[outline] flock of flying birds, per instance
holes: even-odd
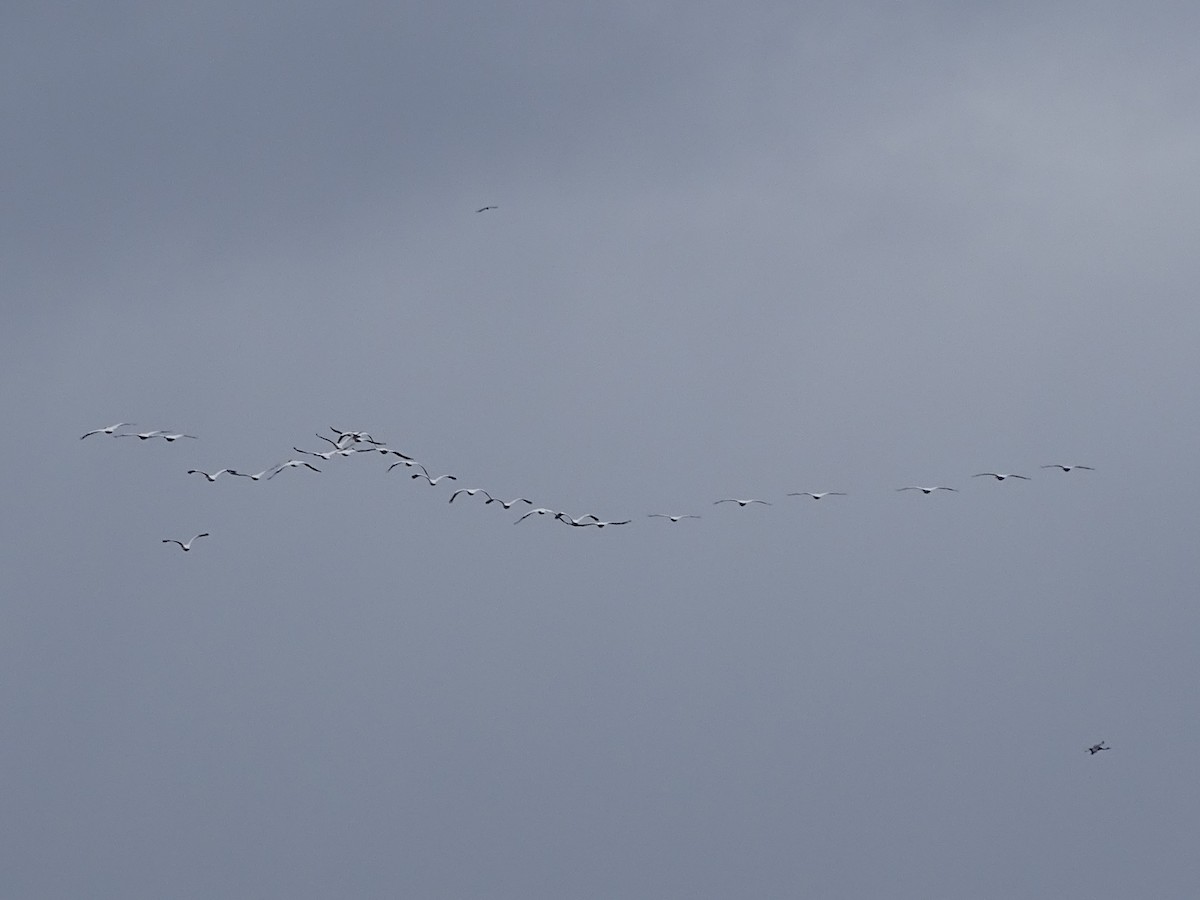
[[[328,462],[334,458],[374,453],[395,458],[386,471],[413,469],[409,478],[435,486],[444,481],[457,481],[457,476],[449,474],[432,475],[426,466],[407,454],[388,446],[365,431],[344,431],[330,427],[331,436],[319,434],[314,435],[330,447],[326,450],[308,450],[293,446],[292,450],[301,456]],[[534,505],[532,500],[522,496],[505,500],[482,488],[459,488],[450,492],[448,504],[461,497],[484,497],[484,505],[497,504],[506,511],[515,508],[525,510],[512,524],[518,524],[534,516],[545,516],[569,526],[602,528],[632,524],[632,519],[609,521],[591,513],[575,516],[563,511]],[[222,476],[245,478],[253,481],[270,480],[289,469],[306,469],[316,474],[323,471],[307,459],[292,457],[254,474],[231,468],[222,468],[212,472],[196,469],[187,469],[187,475],[199,475],[212,484]],[[174,431],[154,430],[144,432],[122,431],[137,427],[135,423],[120,422],[87,432],[79,439],[100,435],[116,438],[137,438],[142,441],[161,439],[169,444],[181,439],[197,440],[197,436]],[[771,502],[765,499],[729,497],[713,501],[713,505],[735,504],[740,508],[756,505],[771,506]],[[843,491],[797,491],[786,495],[819,501],[832,497],[849,496]],[[958,492],[957,488],[944,485],[905,485],[895,491],[920,491],[924,496],[939,491]],[[973,478],[990,478],[1002,483],[1010,479],[1031,480],[1029,476],[1015,473],[990,471],[973,474]],[[164,544],[175,544],[184,552],[189,552],[197,540],[210,536],[208,532],[200,532],[185,541],[173,538],[161,539]],[[651,513],[646,517],[664,519],[673,524],[702,517],[698,514]],[[1068,473],[1078,470],[1092,471],[1094,467],[1078,464],[1052,463],[1040,467]],[[1086,749],[1090,755],[1109,749],[1103,741]]]

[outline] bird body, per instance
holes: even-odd
[[[726,498],[714,502],[714,506],[722,503],[731,502],[737,503],[741,507],[745,507],[750,504],[754,504],[773,505],[767,501],[759,499],[748,499]]]
[[[897,489],[897,491],[918,490],[922,491],[926,495],[938,490],[957,492],[957,489],[951,487],[939,486],[908,486]]]
[[[457,480],[456,476],[450,474],[446,474],[435,477],[431,477],[427,472],[423,472],[419,473],[415,473],[410,477],[414,479],[423,478],[432,486],[436,486],[442,479]]]
[[[157,435],[168,442],[173,442],[180,438],[198,439],[196,436],[188,434],[178,433],[163,433]]]
[[[809,492],[797,492],[789,493],[788,496],[807,496],[815,500],[819,500],[828,496],[846,496],[846,494],[842,492],[831,491],[823,492]]]
[[[1003,481],[1009,478],[1014,478],[1024,480],[1032,480],[1027,476],[1011,473],[984,472],[975,474],[971,477],[983,477],[988,476],[992,477],[998,481]]]
[[[146,440],[155,437],[163,435],[161,429],[142,433],[127,433],[114,435],[117,437],[136,437],[142,440]]]
[[[1089,466],[1076,464],[1071,465],[1057,464],[1042,465],[1041,468],[1056,468],[1061,469],[1064,473],[1068,473],[1076,469],[1094,471],[1094,468]]]
[[[515,521],[514,524],[518,524],[525,519],[534,515],[542,515],[551,514],[556,518],[561,514],[558,512],[544,507],[540,507],[529,511],[524,514]]]
[[[175,539],[163,539],[162,543],[175,543],[179,545],[184,552],[189,551],[193,542],[199,538],[209,536],[209,533],[200,533],[195,535],[185,543]]]
[[[518,503],[524,503],[528,505],[532,505],[532,501],[523,497],[519,497],[506,501],[489,496],[489,500],[485,501],[485,505],[495,502],[500,504],[503,509],[507,510]]]
[[[284,470],[290,468],[304,467],[318,473],[322,471],[306,461],[293,459],[276,466],[273,472],[266,477],[268,481]]]
[[[1104,746],[1105,742],[1103,741],[1090,747],[1089,747],[1087,752],[1092,756],[1101,751],[1110,750],[1110,747]]]
[[[484,503],[491,502],[491,496],[485,489],[473,488],[471,489],[458,489],[452,493],[448,502],[452,503],[457,496],[461,494],[465,494],[468,496],[473,496],[479,492],[490,499]]]
[[[698,519],[702,516],[689,514],[687,515],[650,514],[647,517],[659,517],[668,519],[673,523],[677,523],[684,519]]]
[[[493,210],[498,209],[498,206],[490,205],[476,210],[476,213],[481,213],[489,210]]]

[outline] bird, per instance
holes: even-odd
[[[118,428],[125,427],[136,427],[136,423],[119,422],[108,427],[90,431],[81,436],[81,440],[91,435],[98,434],[114,435],[114,433]]]
[[[446,474],[435,477],[431,477],[426,471],[421,473],[415,473],[410,477],[414,479],[421,478],[426,479],[431,486],[436,486],[442,479],[457,480],[456,476],[451,474]]]
[[[165,434],[160,430],[151,431],[142,433],[127,433],[114,435],[117,437],[136,437],[142,440],[145,440]]]
[[[495,502],[500,504],[503,509],[507,510],[516,504],[522,502],[528,505],[532,505],[532,501],[526,498],[522,497],[513,498],[512,500],[506,501],[489,496],[489,500],[485,501],[485,505]]]
[[[493,210],[498,209],[498,206],[490,205],[476,210],[476,213],[481,213],[489,210]]]
[[[599,523],[601,520],[593,514],[585,514],[575,518],[571,518],[566,512],[559,512],[555,514],[554,518],[566,524],[579,527]],[[583,521],[590,518],[592,522]]]
[[[169,442],[173,442],[180,438],[198,439],[196,436],[182,433],[160,433],[158,436]]]
[[[330,426],[331,431],[338,435],[339,442],[347,438],[354,442],[365,442],[377,445],[382,443],[377,441],[368,433],[364,431],[348,431],[344,432]]]
[[[1010,473],[985,472],[983,473],[978,473],[971,477],[983,477],[988,476],[992,477],[998,481],[1003,481],[1009,478],[1013,478],[1025,480],[1032,480],[1027,476]]]
[[[485,489],[473,488],[471,489],[459,489],[453,492],[450,497],[449,502],[452,503],[457,496],[461,494],[465,494],[469,496],[473,496],[478,493],[483,494],[490,499],[484,502],[491,502],[491,496]]]
[[[222,474],[239,474],[230,469],[223,468],[214,473],[210,474],[201,470],[188,470],[187,474],[201,474],[210,482],[214,482]]]
[[[349,447],[341,449],[335,449],[325,452],[318,452],[306,450],[293,446],[294,451],[302,454],[311,455],[322,459],[328,461],[335,455],[345,457],[364,451],[360,451],[353,447]]]
[[[427,470],[423,464],[410,459],[404,459],[390,465],[387,471],[390,471],[398,466],[413,467],[419,468],[428,476]]]
[[[957,492],[957,489],[949,487],[939,486],[931,486],[927,487],[923,486],[908,486],[896,489],[897,491],[918,490],[922,491],[926,495],[938,490],[943,490]]]
[[[194,536],[185,543],[174,539],[163,539],[162,543],[175,543],[179,545],[184,552],[189,551],[193,542],[199,538],[209,536],[209,533],[199,533]]]
[[[844,492],[829,491],[825,492],[793,492],[788,494],[788,496],[807,496],[815,500],[819,500],[827,496],[847,496]]]
[[[1089,747],[1087,751],[1090,755],[1094,755],[1098,752],[1111,749],[1111,747],[1104,746],[1105,742],[1102,741],[1090,747]]]
[[[304,467],[318,473],[322,471],[306,461],[292,459],[276,466],[274,472],[267,476],[267,480],[269,480],[282,471],[289,468]]]
[[[557,518],[561,514],[556,511],[542,507],[540,507],[535,509],[531,510],[520,517],[514,522],[514,525],[519,523],[530,516],[535,515],[542,515],[549,514],[553,515]]]
[[[714,502],[713,506],[716,505],[727,502],[735,502],[741,507],[756,503],[766,505],[773,505],[767,501],[759,499],[748,499],[726,498]]]
[[[1094,471],[1094,468],[1089,466],[1076,464],[1072,465],[1054,464],[1040,466],[1043,468],[1056,468],[1061,469],[1064,473],[1068,473],[1076,469],[1080,469]]]
[[[677,523],[683,519],[698,519],[702,516],[690,514],[686,515],[650,514],[648,514],[648,517],[659,517],[668,519],[673,523]]]
[[[632,520],[612,521],[599,521],[599,520],[593,523],[597,528],[603,528],[610,525],[619,525],[630,524]]]
[[[266,476],[270,477],[270,475],[277,471],[276,467],[272,467],[256,474],[242,473],[233,469],[228,470],[229,474],[241,477],[247,477],[256,482]]]

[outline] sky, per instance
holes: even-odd
[[[1194,45],[1200,14],[1190,4],[513,2],[215,3],[6,4],[0,15],[1,266],[0,402],[5,418],[0,665],[4,725],[0,860],[8,897],[833,898],[1183,898],[1200,892],[1196,605],[1197,304],[1200,125]],[[376,453],[316,461],[330,428],[363,431],[456,481],[429,486]],[[578,528],[450,493],[461,486],[628,525]],[[79,435],[123,421],[197,436],[173,441]],[[188,476],[188,469],[259,471],[296,457],[316,463],[261,480]],[[188,553],[166,543],[205,532]]]

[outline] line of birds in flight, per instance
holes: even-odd
[[[333,437],[317,433],[316,437],[330,445],[330,449],[322,451],[307,450],[292,446],[296,453],[325,461],[365,453],[376,453],[397,458],[388,468],[389,472],[399,467],[416,469],[409,477],[436,486],[443,481],[457,481],[457,476],[451,474],[431,475],[427,467],[407,454],[389,447],[365,431],[344,431],[330,427]],[[248,479],[252,481],[271,480],[285,470],[305,468],[315,473],[323,471],[305,459],[291,458],[256,473],[243,472],[232,468],[222,468],[212,472],[196,469],[188,469],[186,474],[203,476],[210,484],[223,475]],[[523,512],[512,524],[519,524],[532,516],[546,516],[570,526],[602,528],[632,524],[632,519],[606,520],[592,513],[576,516],[546,507],[536,507]],[[158,429],[144,432],[121,431],[137,427],[135,423],[119,422],[112,425],[86,432],[80,439],[101,435],[122,438],[136,437],[142,441],[160,439],[170,443],[183,439],[198,439],[195,435]],[[505,500],[482,488],[459,488],[450,493],[449,504],[461,496],[485,498],[484,505],[498,504],[505,511],[522,504],[533,507],[533,501],[523,496]],[[756,505],[773,506],[770,501],[758,498],[727,497],[714,501],[712,505],[735,504],[740,508]],[[916,491],[928,496],[937,491],[957,492],[958,488],[942,485],[906,485],[895,490],[899,492]],[[786,496],[807,497],[815,501],[849,495],[841,491],[792,491]],[[989,471],[977,473],[971,477],[988,477],[1001,482],[1011,479],[1031,480],[1029,476],[1008,472]],[[647,517],[665,519],[674,524],[702,517],[697,514],[650,513]],[[1089,465],[1056,463],[1040,466],[1044,469],[1057,469],[1067,473],[1077,470],[1095,470]],[[210,535],[203,531],[185,542],[175,539],[163,539],[163,543],[174,543],[187,553],[196,539]]]

